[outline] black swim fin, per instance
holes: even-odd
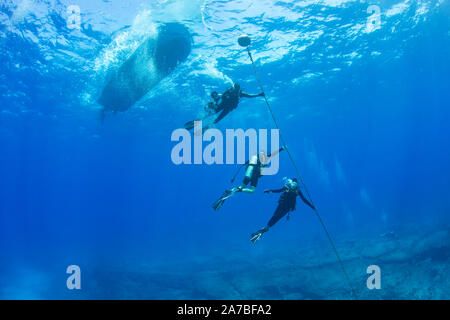
[[[256,232],[251,235],[251,239],[250,240],[254,243],[255,243],[260,240],[260,239],[264,233],[265,233],[270,229],[267,227],[264,228]]]
[[[195,121],[201,121],[199,120],[192,120],[194,121],[190,121],[184,124],[185,129],[187,130],[191,130],[193,129],[195,125]]]
[[[194,130],[194,135],[197,136],[199,136],[203,134],[203,132],[209,129],[211,125],[208,124],[208,125],[202,127],[202,128],[195,131]]]
[[[229,190],[226,190],[222,196],[212,205],[212,208],[216,211],[218,211],[223,205],[226,199],[228,199],[232,194],[233,193]]]
[[[203,119],[197,120],[190,121],[184,124],[184,128],[187,130],[197,129],[197,128],[201,126],[196,127],[195,124],[195,122],[199,122],[204,120]],[[208,124],[199,129],[194,132],[195,135],[201,135],[199,134],[206,130],[212,125]]]

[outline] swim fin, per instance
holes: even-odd
[[[193,120],[188,122],[184,124],[184,128],[189,131],[195,128],[196,128],[195,123],[196,122],[200,122],[204,120],[202,119],[198,119],[200,120]],[[208,130],[211,125],[209,124],[207,125],[206,125],[201,128],[193,133],[197,136],[200,135],[203,131]]]
[[[202,121],[200,120],[193,120],[191,121],[190,121],[184,124],[185,129],[187,130],[191,130],[193,129],[195,125],[195,121]]]
[[[216,211],[218,211],[223,205],[226,199],[227,199],[232,196],[233,192],[229,190],[226,190],[222,196],[212,205],[212,208]]]
[[[251,239],[250,240],[254,243],[255,243],[260,240],[260,239],[264,233],[265,233],[270,229],[267,227],[264,228],[256,232],[251,235]]]
[[[210,127],[210,125],[205,125],[207,126],[204,126],[201,128],[195,131],[194,132],[194,136],[200,136],[202,135],[204,131],[208,130]]]

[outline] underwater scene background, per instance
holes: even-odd
[[[246,33],[254,40],[251,49],[261,80],[289,147],[340,254],[358,296],[363,299],[450,299],[450,231],[449,224],[450,196],[450,80],[450,6],[447,0],[298,0],[205,0],[101,1],[71,0],[0,0],[0,299],[352,299],[349,286],[314,212],[299,201],[288,223],[284,218],[256,244],[249,242],[251,233],[264,226],[277,206],[278,195],[265,195],[262,190],[281,188],[283,177],[295,177],[295,171],[286,154],[280,154],[280,173],[262,178],[254,195],[238,194],[217,213],[210,206],[229,186],[238,165],[175,165],[171,159],[171,133],[202,113],[212,91],[222,92],[238,81],[246,92],[260,92],[246,51],[237,45],[237,37]],[[126,111],[109,115],[101,122],[99,98],[109,78],[161,24],[176,22],[186,26],[193,38],[190,55]],[[215,127],[221,130],[232,128],[274,129],[274,125],[263,99],[247,99]],[[78,264],[82,273],[82,290],[66,289],[66,267]],[[366,284],[369,265],[381,267],[381,290],[369,290]]]

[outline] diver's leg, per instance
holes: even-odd
[[[240,190],[241,192],[250,193],[254,193],[256,189],[256,187],[252,186],[251,186],[247,188],[243,187],[242,186]]]
[[[226,115],[232,111],[232,109],[223,109],[219,116],[214,120],[214,124],[215,124],[222,120]]]
[[[239,191],[242,192],[250,193],[254,193],[257,183],[257,179],[255,179],[255,172],[254,167],[255,166],[252,165],[248,166],[245,173],[245,177],[243,181],[243,182],[239,188]],[[246,186],[251,183],[251,186],[247,189]]]
[[[277,222],[289,212],[289,208],[285,208],[284,206],[280,205],[279,205],[271,219],[269,221],[266,227],[263,228],[256,232],[251,235],[251,240],[254,244],[255,243],[261,238],[264,233],[268,232],[270,228],[274,226]]]
[[[270,230],[268,226],[265,227],[259,230],[251,235],[251,239],[250,239],[253,243],[257,243],[255,242],[259,241],[263,234]]]
[[[256,175],[255,170],[252,170],[250,178],[246,177],[247,183],[251,182],[251,184],[249,188],[242,188],[241,191],[243,192],[250,193],[254,193],[256,189],[259,177],[259,174],[257,174]]]
[[[267,227],[271,228],[272,227],[282,218],[288,213],[290,209],[281,205],[279,205],[276,210],[274,214],[267,224]]]
[[[239,187],[235,188],[237,192],[248,192],[245,190],[247,190],[246,186],[251,182],[250,178],[246,175],[242,183]]]

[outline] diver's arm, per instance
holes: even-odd
[[[298,194],[304,203],[306,204],[314,210],[316,210],[315,206],[309,201],[308,201],[300,190],[298,190]]]
[[[285,147],[281,147],[280,149],[276,151],[272,154],[268,154],[268,156],[266,157],[270,158],[277,155],[278,154],[285,149],[283,148]]]
[[[269,190],[265,190],[264,193],[280,193],[286,191],[286,188],[284,187],[280,189]]]
[[[253,98],[260,97],[264,96],[264,93],[263,92],[259,94],[249,94],[242,92],[241,91],[240,97]]]
[[[276,151],[272,154],[267,155],[267,159],[264,162],[262,161],[261,167],[268,167],[269,165],[269,161],[270,163],[271,158],[277,155],[282,151],[284,150],[284,147],[280,148],[280,149]]]

